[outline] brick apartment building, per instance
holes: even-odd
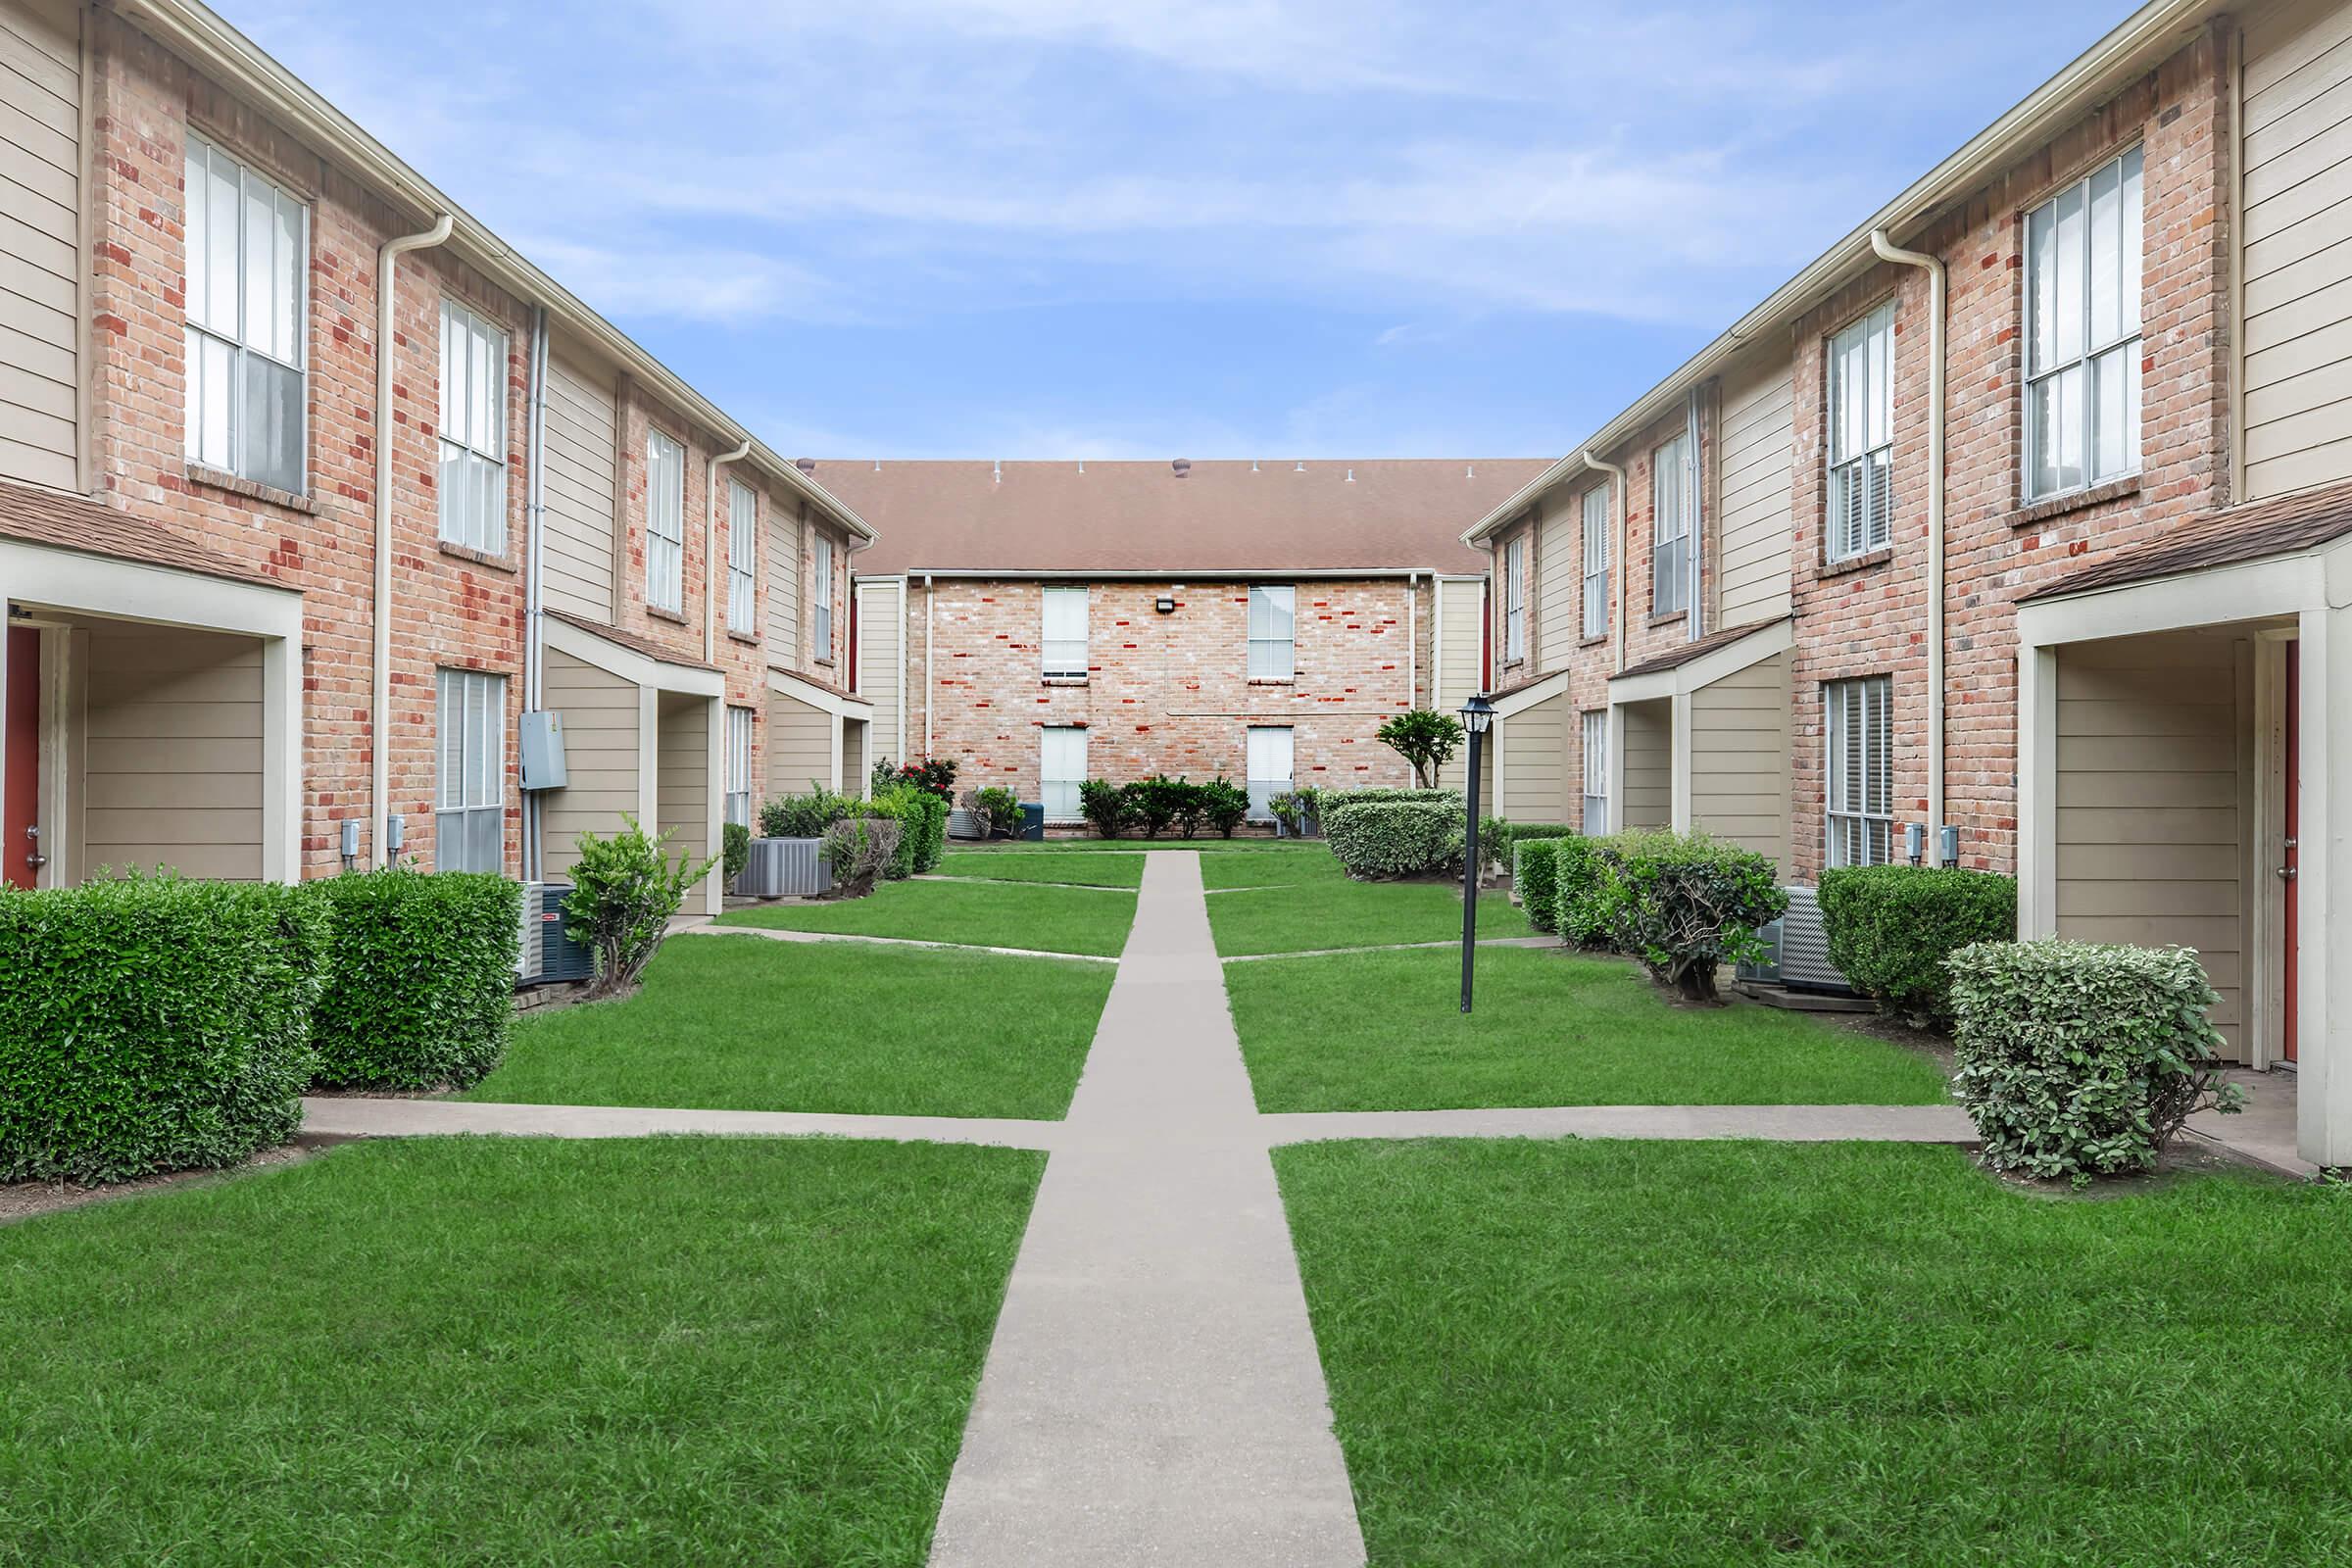
[[[196,876],[294,878],[399,857],[416,864],[560,877],[578,832],[615,830],[624,810],[678,832],[678,849],[715,850],[723,815],[745,815],[768,769],[837,775],[860,744],[868,709],[847,689],[849,559],[872,531],[798,467],[780,459],[203,7],[174,0],[0,0],[0,592],[7,613],[0,871],[20,886],[67,886],[105,867],[170,865]],[[517,729],[534,710],[562,715],[565,782],[525,792]]]
[[[883,541],[859,560],[860,678],[873,701],[881,756],[955,758],[967,785],[1000,784],[1045,804],[1051,821],[1077,820],[1077,783],[1091,777],[1122,782],[1157,773],[1247,782],[1260,815],[1267,796],[1299,783],[1343,787],[1410,783],[1410,768],[1372,736],[1389,714],[1417,706],[1458,706],[1481,682],[1482,558],[1455,538],[1462,526],[1543,470],[1533,461],[1185,462],[1166,463],[823,463],[815,475],[873,523]]]
[[[2297,1070],[2301,1152],[2323,1164],[2352,1160],[2352,917],[2334,906],[2352,875],[2352,769],[2336,770],[2352,706],[2352,8],[2337,0],[2278,0],[2232,12],[2202,4],[2148,4],[1464,535],[1492,555],[1498,676],[1495,802],[1507,816],[1708,828],[1772,855],[1796,884],[1830,866],[1905,858],[1914,825],[1932,862],[1948,825],[1958,864],[2018,873],[2025,933],[2195,947],[2224,998],[2215,1019],[2240,1060]]]

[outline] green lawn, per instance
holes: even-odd
[[[1265,844],[1255,855],[1205,855],[1200,861],[1204,886],[1210,889],[1234,889],[1346,881],[1346,872],[1337,858],[1321,841],[1292,841]]]
[[[352,1146],[301,1165],[0,1227],[0,1310],[10,1348],[0,1363],[0,1560],[27,1563],[248,1564],[921,1564],[1044,1156],[1017,1152],[820,1142],[682,1139],[596,1142],[465,1139]]]
[[[1226,965],[1227,990],[1259,1107],[1266,1111],[1354,1110],[1628,1103],[1936,1103],[1946,1099],[1942,1075],[1930,1061],[1906,1050],[1810,1016],[1747,1004],[1706,1009],[1677,1006],[1631,963],[1549,949],[1481,949],[1476,960],[1475,1012],[1459,1014],[1459,950],[1434,950],[1282,959]],[[1219,906],[1250,896],[1210,900],[1212,920]]]
[[[696,935],[670,939],[649,968],[642,991],[627,1000],[552,1010],[519,1019],[507,1062],[464,1098],[490,1102],[1047,1118],[1065,1114],[1113,978],[1111,965],[986,955]]]
[[[2103,1201],[2057,1200],[2004,1191],[1956,1150],[1895,1146],[1452,1142],[1303,1145],[1275,1154],[1371,1561],[1378,1568],[1651,1564],[2307,1565],[2352,1560],[2352,1298],[2344,1291],[2352,1194],[2230,1176],[2201,1177]]]
[[[1141,855],[1075,854],[1048,849],[1026,853],[1002,850],[978,851],[952,851],[943,857],[937,875],[1022,882],[1067,883],[1096,887],[1134,889],[1140,886],[1146,858]]]
[[[990,885],[910,880],[879,884],[872,895],[860,899],[779,906],[735,911],[720,917],[719,924],[909,938],[938,942],[1113,956],[1121,951],[1134,914],[1135,897],[1126,893],[1035,886],[1012,881]]]
[[[1357,883],[1340,875],[1292,886],[1272,886],[1221,895],[1206,901],[1217,952],[1225,956],[1460,940],[1463,908],[1458,888],[1441,883]],[[1481,896],[1479,925],[1481,939],[1533,935],[1523,913],[1500,892]],[[1309,852],[1337,867],[1328,851],[1301,852],[1297,864],[1307,866]]]

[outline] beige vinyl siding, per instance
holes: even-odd
[[[1784,653],[1726,677],[1690,695],[1690,825],[1787,864],[1788,821],[1790,812],[1790,739],[1791,655]]]
[[[874,755],[905,762],[910,756],[901,727],[901,662],[905,634],[904,583],[893,578],[858,584],[859,652],[858,662],[859,693],[873,704],[869,749]]]
[[[543,583],[546,604],[609,625],[615,610],[615,526],[618,470],[615,394],[611,376],[578,366],[561,352],[550,357],[545,433],[546,554]]]
[[[1484,584],[1474,580],[1439,580],[1435,586],[1437,600],[1433,614],[1433,661],[1436,666],[1434,706],[1439,712],[1455,713],[1478,688],[1481,669],[1480,648]],[[1460,789],[1466,785],[1466,754],[1457,749],[1456,757],[1439,771],[1441,786]]]
[[[1548,670],[1564,667],[1571,662],[1580,636],[1581,591],[1579,553],[1582,518],[1580,494],[1555,494],[1545,501],[1538,535],[1534,615],[1537,627],[1534,653],[1538,667]]]
[[[2068,647],[2059,654],[2055,811],[2057,934],[2083,941],[2185,946],[2197,950],[2222,1000],[2213,1016],[2235,1057],[2244,1056],[2246,926],[2243,882],[2246,852],[2241,802],[2251,763],[2251,732],[2233,640],[2180,633]]]
[[[763,510],[766,534],[766,617],[764,630],[768,665],[802,671],[808,664],[802,651],[800,608],[803,592],[805,526],[798,503],[769,501]]]
[[[2352,11],[2333,0],[2296,0],[2257,14],[2245,28],[2243,79],[2243,452],[2246,499],[2257,499],[2352,477]]]
[[[768,705],[767,755],[767,795],[806,794],[813,784],[831,787],[834,775],[832,727],[838,720],[824,710],[785,695],[771,694]]]
[[[1496,814],[1515,823],[1566,823],[1574,820],[1569,811],[1571,782],[1577,784],[1577,805],[1581,810],[1581,774],[1572,779],[1567,760],[1577,715],[1570,696],[1564,691],[1494,724]]]
[[[573,841],[582,830],[607,835],[623,828],[622,816],[640,809],[640,690],[634,683],[551,648],[545,654],[544,694],[547,708],[563,713],[567,785],[545,796],[545,877],[562,881],[577,861]]]
[[[62,0],[8,0],[0,6],[0,476],[66,489],[77,488],[81,246],[81,104],[77,10]]]
[[[843,743],[842,787],[846,793],[860,795],[867,793],[868,773],[872,759],[869,746],[870,723],[862,720],[844,720],[843,725]]]
[[[124,625],[95,627],[74,637],[85,667],[81,719],[78,874],[85,880],[102,870],[167,866],[192,877],[257,881],[263,875],[264,707],[263,654],[258,640],[213,633]]]
[[[712,713],[716,705],[707,697],[663,693],[658,706],[658,819],[662,831],[673,834],[670,851],[700,859],[706,850],[713,809],[713,788],[710,764]]]
[[[1791,492],[1793,428],[1790,367],[1781,363],[1728,392],[1724,399],[1720,560],[1720,627],[1771,619],[1788,613],[1791,602]]]
[[[1668,827],[1672,818],[1672,722],[1670,699],[1658,699],[1624,706],[1623,764],[1624,790],[1621,824],[1626,828]]]

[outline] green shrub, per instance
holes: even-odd
[[[1522,840],[1554,839],[1577,834],[1579,829],[1559,824],[1514,823],[1497,816],[1487,815],[1480,818],[1480,856],[1489,870],[1509,870],[1514,862],[1513,846]]]
[[[1079,792],[1081,814],[1102,839],[1116,839],[1130,820],[1130,798],[1125,788],[1099,779],[1081,781]]]
[[[1953,1090],[1979,1127],[1985,1163],[1999,1169],[2077,1179],[2150,1168],[2187,1116],[2212,1104],[2230,1112],[2242,1106],[2242,1092],[2220,1082],[2219,1036],[2207,1014],[2219,1000],[2193,951],[2044,941],[1974,944],[1948,958],[1958,1066]]]
[[[330,911],[305,890],[271,884],[234,884],[135,877],[54,891],[0,890],[0,1180],[120,1181],[170,1169],[226,1166],[292,1136],[301,1121],[299,1098],[312,1077],[312,1013],[325,981]]]
[[[563,904],[566,935],[594,953],[597,972],[590,991],[606,997],[633,987],[665,937],[667,920],[677,912],[686,891],[710,872],[715,857],[696,865],[684,855],[673,863],[665,853],[672,834],[646,835],[633,815],[624,815],[625,830],[607,839],[588,831],[577,835],[571,891]]]
[[[898,822],[901,828],[892,857],[882,873],[887,879],[901,880],[935,869],[945,845],[946,800],[925,789],[904,781],[876,795],[865,807],[866,815]]]
[[[1285,835],[1293,837],[1301,836],[1305,826],[1306,809],[1304,801],[1298,791],[1286,791],[1270,794],[1267,808]]]
[[[1609,856],[1614,839],[1570,836],[1550,841],[1553,878],[1551,927],[1566,941],[1586,948],[1606,949],[1612,938],[1615,905],[1622,892]]]
[[[992,838],[1016,838],[1020,830],[1021,816],[1018,798],[1011,789],[1001,787],[987,787],[974,792],[972,808],[981,817],[986,835]]]
[[[1689,1001],[1716,1001],[1716,975],[1721,963],[1761,956],[1754,932],[1786,911],[1787,900],[1771,858],[1703,835],[1653,831],[1624,834],[1603,842],[1598,857],[1605,884],[1600,892],[1612,946],[1641,959],[1659,983],[1673,985]]]
[[[727,822],[722,825],[722,876],[729,885],[748,867],[751,850],[751,835],[748,825],[734,822]]]
[[[822,837],[825,827],[854,813],[859,805],[856,800],[811,780],[809,794],[780,796],[763,803],[760,814],[760,836],[771,838],[810,839]]]
[[[955,759],[934,758],[906,763],[895,771],[895,781],[907,784],[933,795],[944,805],[954,800],[954,787],[960,766]]]
[[[315,1009],[313,1034],[318,1083],[338,1087],[408,1090],[469,1086],[497,1067],[505,1055],[513,1005],[522,887],[494,873],[424,873],[396,867],[339,876],[313,885],[312,893],[332,910],[327,985]]]
[[[1174,781],[1171,797],[1173,805],[1173,825],[1182,839],[1192,839],[1205,822],[1209,804],[1205,786],[1194,784],[1180,777]]]
[[[1459,869],[1463,853],[1465,829],[1462,799],[1458,791],[1365,791],[1328,794],[1324,799],[1322,820],[1330,848],[1351,876],[1366,880],[1385,880]]]
[[[1825,869],[1818,885],[1831,960],[1856,989],[1886,1004],[1918,1026],[1949,1026],[1947,959],[1953,952],[1976,943],[2008,941],[2016,936],[2016,884],[2012,877],[1964,869],[1883,865]]]
[[[1159,773],[1125,786],[1127,819],[1142,828],[1146,837],[1154,838],[1176,821],[1188,789],[1178,780]]]
[[[1375,739],[1393,749],[1412,766],[1417,784],[1424,788],[1434,787],[1438,771],[1451,759],[1464,739],[1464,728],[1454,715],[1430,710],[1411,710],[1392,715],[1377,729]]]
[[[1514,847],[1513,865],[1513,886],[1529,923],[1540,931],[1555,931],[1557,915],[1556,885],[1557,854],[1562,840],[1533,838],[1518,842]]]
[[[829,868],[833,897],[856,898],[871,894],[876,880],[892,862],[897,855],[903,824],[896,819],[866,816],[852,816],[829,825],[822,836],[819,853]]]
[[[1352,790],[1323,790],[1317,792],[1317,809],[1323,813],[1352,806],[1395,803],[1449,804],[1458,811],[1463,808],[1463,794],[1459,789],[1436,788],[1366,787]]]
[[[1205,823],[1223,838],[1230,839],[1248,817],[1250,806],[1249,792],[1221,775],[1200,787]]]

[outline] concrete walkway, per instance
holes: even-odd
[[[941,1513],[930,1561],[938,1568],[1351,1568],[1365,1557],[1286,1221],[1225,1001],[1194,854],[1151,854],[1134,926],[1070,1113],[1067,1141],[1047,1166]]]
[[[670,936],[754,937],[788,943],[844,943],[989,954],[1000,956],[1058,959],[1098,963],[1118,963],[1115,956],[976,945],[853,933],[807,931],[759,926],[726,926],[707,924],[670,931]]]
[[[759,1111],[753,1110],[556,1105],[355,1097],[314,1097],[303,1100],[303,1134],[322,1138],[377,1138],[473,1134],[589,1139],[680,1135],[797,1136],[981,1145],[1038,1150],[1052,1149],[1063,1123],[1007,1119]]]
[[[1957,1105],[1599,1105],[1575,1107],[1279,1113],[1259,1117],[1260,1140],[1269,1145],[1338,1140],[1444,1138],[1583,1138],[1673,1141],[1680,1140],[1751,1139],[1785,1142],[1856,1141],[1975,1145],[1979,1137],[1967,1113]]]

